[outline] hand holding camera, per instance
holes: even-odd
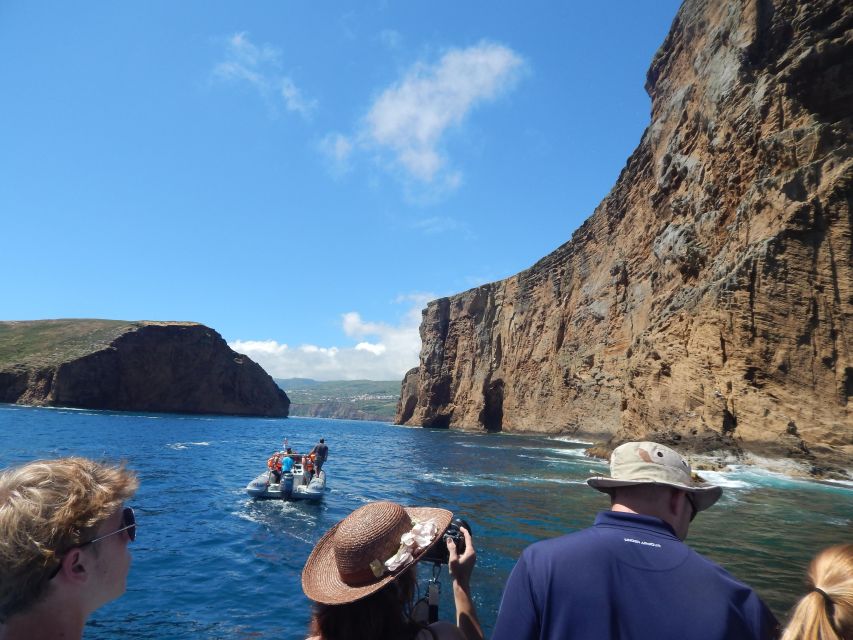
[[[445,543],[448,550],[449,559],[448,564],[448,569],[454,584],[454,588],[458,587],[466,591],[468,590],[471,576],[476,560],[476,552],[473,546],[470,533],[466,526],[461,526],[460,531],[462,539],[458,542],[447,536],[445,538]]]
[[[437,543],[426,552],[423,557],[423,561],[433,562],[439,564],[448,564],[449,560],[449,553],[447,541],[452,540],[455,544],[455,549],[458,554],[463,554],[466,548],[466,542],[470,547],[470,526],[464,519],[458,518],[453,518],[442,535],[443,539],[443,543]],[[460,529],[464,527],[469,533],[467,542]]]

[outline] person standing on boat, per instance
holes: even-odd
[[[688,462],[674,450],[654,442],[630,442],[615,448],[610,459],[611,477],[590,477],[588,485],[611,496],[611,510],[598,513],[594,526],[574,533],[530,545],[521,555],[506,584],[492,640],[596,639],[667,640],[758,640],[778,638],[779,626],[772,613],[752,589],[683,543],[694,515],[712,506],[721,496],[722,488],[694,479]]]
[[[321,470],[328,456],[328,447],[325,443],[324,438],[320,438],[319,443],[312,449],[311,453],[315,454],[315,466],[316,474],[319,476]]]
[[[0,640],[35,640],[51,638],[80,639],[90,613],[124,594],[131,560],[128,545],[136,536],[136,522],[133,510],[123,504],[135,494],[138,484],[135,474],[120,466],[104,465],[84,458],[70,457],[50,460],[40,460],[5,470],[0,476]]]

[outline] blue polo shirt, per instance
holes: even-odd
[[[288,455],[288,456],[284,457],[282,463],[282,470],[285,472],[290,472],[294,466],[294,462],[292,458]]]
[[[770,639],[778,637],[778,624],[771,612],[751,589],[680,541],[670,526],[656,517],[607,511],[598,514],[594,526],[569,535],[536,543],[525,549],[510,576],[505,588],[492,640],[618,639],[623,640],[709,640]]]

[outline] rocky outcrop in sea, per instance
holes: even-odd
[[[647,74],[646,88],[652,100],[651,122],[610,193],[569,241],[528,269],[510,278],[429,303],[422,318],[420,366],[405,377],[396,422],[405,424],[495,431],[579,434],[602,442],[601,452],[624,440],[654,439],[701,451],[749,451],[801,460],[816,473],[842,471],[853,461],[853,268],[853,137],[851,133],[853,86],[853,4],[839,0],[687,0],[680,9]]]
[[[0,322],[0,402],[36,405],[147,412],[201,413],[287,417],[290,402],[286,394],[257,363],[231,349],[217,332],[201,324],[182,322],[125,322],[94,320],[57,320],[25,322]]]

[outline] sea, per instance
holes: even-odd
[[[357,507],[374,500],[392,500],[405,505],[446,507],[470,524],[478,557],[472,583],[478,613],[488,638],[495,621],[505,580],[523,548],[536,541],[589,527],[598,511],[608,508],[607,497],[584,484],[587,477],[608,472],[604,462],[584,457],[585,443],[562,437],[483,434],[394,426],[386,423],[308,418],[272,419],[127,413],[0,405],[0,469],[38,458],[80,455],[108,461],[123,461],[138,474],[142,486],[132,502],[139,522],[126,595],[98,610],[88,621],[84,638],[233,639],[305,639],[312,607],[301,591],[300,574],[310,551],[323,533]],[[737,466],[726,472],[703,472],[704,477],[725,487],[722,501],[692,522],[688,543],[753,587],[782,621],[803,591],[805,569],[811,557],[824,546],[853,541],[853,484],[823,483],[793,479],[757,468]],[[321,504],[253,500],[246,494],[245,485],[265,468],[267,457],[287,439],[296,452],[308,450],[323,436],[329,446],[327,495]],[[453,620],[454,612],[446,566],[436,569],[442,589],[439,618]],[[433,571],[430,564],[418,570],[422,593]]]

